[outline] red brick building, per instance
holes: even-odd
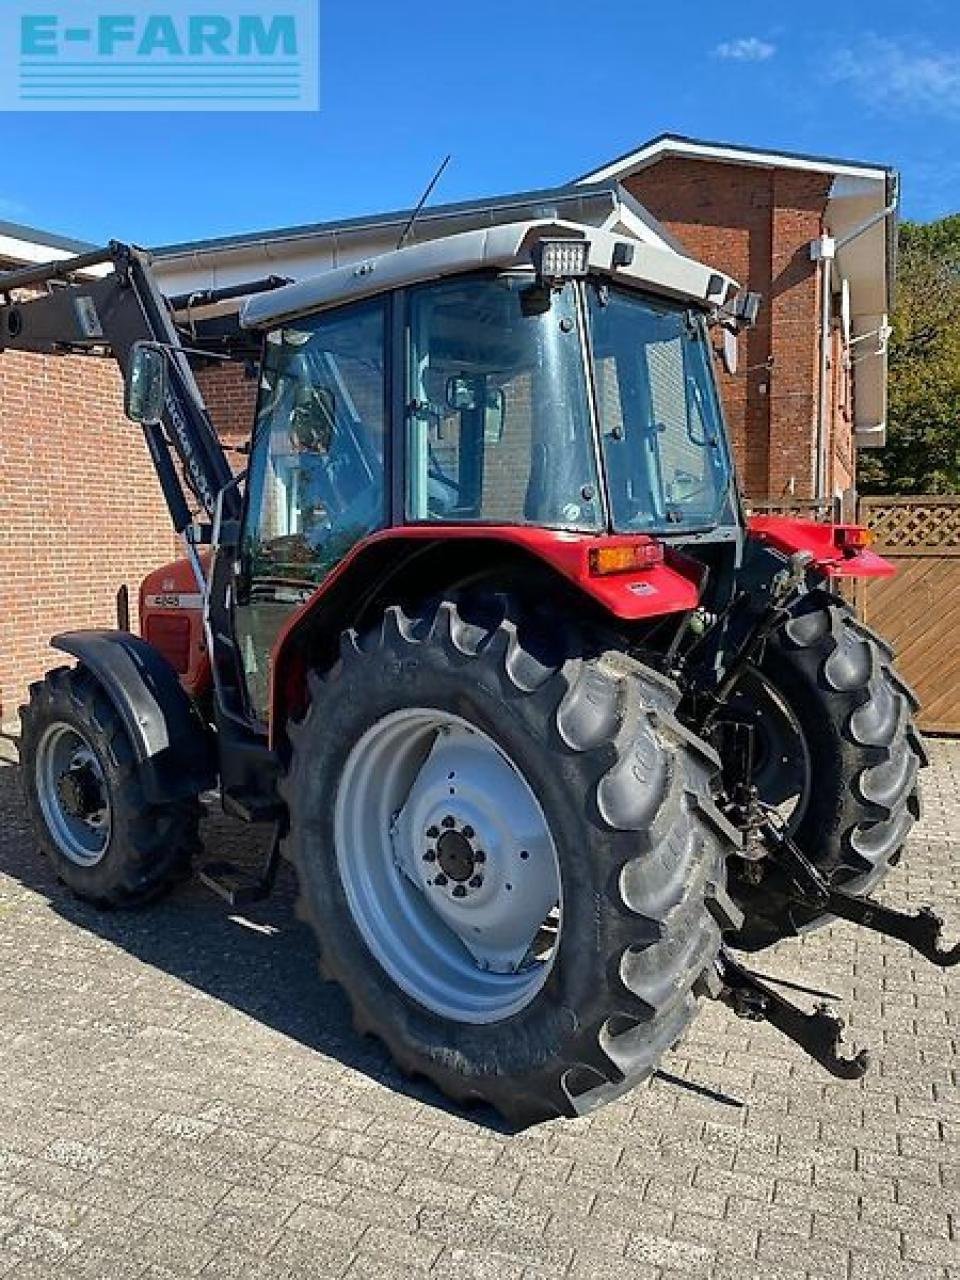
[[[724,379],[724,397],[741,475],[750,498],[835,498],[854,489],[856,448],[883,443],[886,389],[885,324],[893,282],[896,176],[885,168],[662,137],[562,188],[428,209],[417,221],[414,238],[423,239],[476,225],[516,208],[518,217],[565,216],[635,234],[673,236],[686,252],[716,266],[765,296],[760,322],[743,345],[740,375]],[[0,359],[0,720],[10,724],[27,685],[54,661],[47,638],[63,628],[114,624],[116,591],[126,583],[135,603],[137,585],[146,571],[176,554],[176,545],[139,429],[123,418],[120,379],[112,363],[79,358],[46,359],[7,352]],[[410,214],[406,211],[200,242],[157,250],[157,272],[169,295],[275,274],[298,278],[393,247]],[[208,368],[199,375],[215,420],[226,437],[247,437],[256,387],[233,366]],[[0,268],[65,257],[91,246],[0,222]],[[642,204],[664,225],[653,225]]]
[[[898,191],[897,174],[887,167],[745,148],[664,135],[579,179],[584,183],[618,181],[676,236],[690,255],[715,265],[764,297],[758,326],[748,335],[738,377],[724,379],[725,406],[746,493],[753,498],[848,499],[855,486],[857,448],[882,446],[885,438],[887,357],[885,331],[894,287]]]

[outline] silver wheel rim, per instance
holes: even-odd
[[[804,733],[793,711],[773,684],[756,668],[748,668],[741,677],[731,699],[731,706],[741,714],[752,718],[756,728],[756,760],[752,780],[758,789],[760,800],[776,810],[790,836],[797,830],[808,807],[811,783],[811,761]]]
[[[550,828],[528,781],[489,736],[459,717],[435,709],[411,708],[391,713],[369,728],[350,751],[338,788],[335,810],[335,838],[338,871],[353,919],[371,953],[399,987],[420,1005],[447,1019],[467,1023],[488,1023],[510,1017],[531,1002],[546,982],[559,944],[561,888],[559,861]]]
[[[112,814],[107,783],[99,758],[85,737],[73,725],[58,723],[48,727],[42,736],[35,759],[36,794],[49,833],[64,856],[79,866],[88,867],[95,865],[104,857],[109,846],[112,826]]]

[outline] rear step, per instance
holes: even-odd
[[[226,901],[232,909],[237,909],[264,900],[270,893],[275,882],[280,860],[280,827],[278,822],[275,827],[268,855],[259,874],[225,860],[210,861],[200,865],[197,870],[198,878],[204,885]]]
[[[259,824],[278,821],[285,811],[282,802],[278,799],[273,799],[260,793],[238,789],[222,791],[222,806],[225,813],[249,824]]]

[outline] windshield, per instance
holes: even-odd
[[[407,517],[415,521],[476,522],[535,525],[593,531],[603,528],[597,458],[593,440],[575,285],[569,284],[547,295],[531,287],[531,277],[467,277],[412,290],[409,317]]]
[[[685,308],[621,290],[587,286],[599,423],[611,517],[616,532],[688,530],[716,525],[724,513],[729,491],[729,463],[704,316]]]

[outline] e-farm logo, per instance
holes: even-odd
[[[318,102],[317,0],[238,0],[212,9],[199,0],[165,0],[155,6],[148,0],[4,0],[0,7],[0,109],[27,111],[316,111]]]

